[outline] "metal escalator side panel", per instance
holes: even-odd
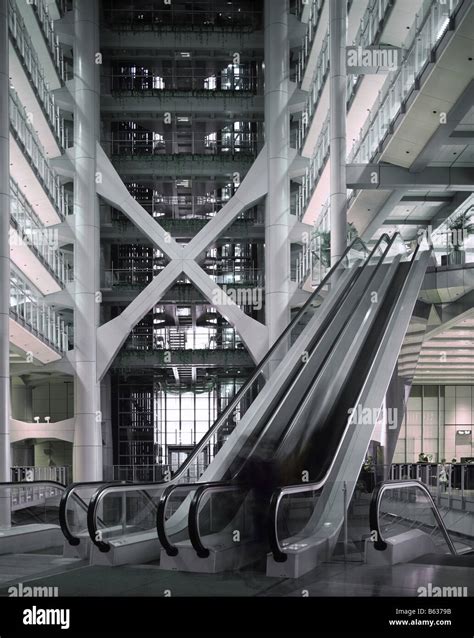
[[[269,555],[267,559],[268,573],[272,575],[300,575],[331,554],[343,521],[343,487],[347,489],[345,502],[349,503],[374,427],[353,426],[350,417],[337,451],[332,460],[330,470],[321,482],[321,495],[311,518],[301,532],[297,534],[296,541],[304,541],[303,546],[288,553],[289,560],[283,568]],[[390,313],[390,318],[368,374],[356,403],[380,406],[391,376],[422,282],[431,251],[424,251],[419,255],[414,257],[402,289]]]
[[[242,451],[248,440],[254,433],[258,433],[279,404],[282,395],[292,382],[296,374],[300,372],[302,361],[302,354],[308,351],[320,324],[330,319],[337,310],[340,304],[339,294],[328,296],[319,310],[318,314],[313,316],[270,378],[249,407],[211,463],[199,480],[203,482],[221,481],[229,474],[229,470],[236,457],[243,454]],[[339,292],[344,288],[343,284],[347,282],[345,278],[350,278],[350,272],[344,273],[339,281]]]
[[[287,391],[278,396],[275,405],[269,405],[263,429],[255,432],[259,435],[247,441],[236,461],[236,473],[240,464],[253,456],[262,461],[267,457],[273,455],[275,447],[284,436],[297,408],[305,398],[321,369],[330,355],[338,337],[350,321],[354,306],[370,282],[374,272],[374,267],[370,266],[365,268],[359,275],[356,282],[342,302],[335,310],[334,314],[329,318],[324,332],[315,344],[309,344],[307,349],[300,351],[300,368],[297,375],[292,379],[289,375],[289,382]],[[238,475],[233,473],[235,480]]]
[[[366,426],[355,423],[350,419],[343,439],[333,462],[332,467],[312,518],[303,533],[323,537],[330,536],[328,550],[334,545],[343,521],[343,500],[342,487],[346,488],[346,503],[350,502],[358,475],[375,426],[371,424]],[[357,405],[371,408],[380,407],[389,383],[424,276],[429,261],[430,251],[423,251],[419,259],[415,257],[398,298],[390,312],[390,318],[384,330],[384,335],[376,352],[369,372],[357,399]],[[327,529],[332,529],[332,534],[324,534]],[[321,524],[324,520],[326,529]]]
[[[366,341],[367,336],[377,318],[379,308],[373,302],[373,292],[377,293],[379,299],[383,299],[388,292],[399,262],[396,258],[392,263],[383,265],[370,282],[355,306],[350,308],[350,317],[317,378],[312,385],[291,426],[280,443],[275,458],[284,469],[281,485],[297,483],[305,470],[310,482],[319,480],[327,473],[330,460],[342,435],[343,423],[339,429],[335,423],[332,428],[327,427],[327,419],[332,411],[344,386],[348,373],[353,370],[357,358]],[[317,440],[319,449],[324,451],[324,458],[320,459],[327,467],[309,467],[305,460],[307,447],[312,440]]]

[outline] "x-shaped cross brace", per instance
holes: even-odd
[[[183,272],[204,296],[237,331],[255,362],[261,359],[268,349],[268,330],[266,326],[246,315],[240,308],[213,280],[196,261],[235,219],[240,213],[253,205],[267,193],[268,188],[266,147],[263,148],[245,177],[236,193],[223,207],[187,245],[181,247],[131,195],[99,143],[97,149],[97,172],[102,176],[96,192],[112,205],[123,212],[152,242],[170,261],[166,266],[127,307],[120,315],[97,329],[97,381],[102,379],[134,326],[154,307]],[[223,303],[216,303],[217,298]]]

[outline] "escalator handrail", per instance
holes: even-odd
[[[67,508],[68,502],[71,497],[78,503],[83,510],[87,512],[88,505],[79,495],[75,493],[75,490],[83,487],[103,485],[104,481],[90,481],[88,482],[81,482],[73,483],[67,487],[62,495],[59,506],[59,521],[62,532],[69,544],[73,546],[78,546],[80,543],[80,537],[74,535],[70,530],[67,517]]]
[[[97,522],[101,523],[105,527],[103,520],[99,517],[97,511],[99,503],[96,497],[103,492],[102,488],[98,488],[92,497],[87,508],[87,526],[90,539],[98,548],[101,552],[106,553],[110,551],[111,547],[110,543],[102,539],[100,531],[97,528]],[[104,488],[119,487],[123,492],[128,491],[124,488],[132,488],[133,491],[138,491],[156,511],[157,505],[146,489],[142,489],[142,486],[151,485],[156,487],[157,484],[153,483],[146,484],[142,483],[136,484],[131,483],[115,484],[105,484],[101,484]]]
[[[212,490],[214,486],[228,486],[236,484],[224,483],[214,483],[210,482],[206,484],[201,483],[201,487],[196,493],[190,507],[188,518],[188,529],[191,542],[199,557],[207,557],[209,553],[204,546],[200,538],[198,521],[199,503],[206,491]],[[292,491],[313,491],[322,487],[329,473],[330,469],[325,477],[317,483],[305,483],[303,489],[301,485],[289,486],[282,488],[277,488],[276,492],[282,491],[281,497],[276,500],[275,507],[277,512],[281,499],[285,494],[285,490],[289,493]],[[383,255],[381,263],[388,254],[391,248],[401,236],[397,231],[391,238],[386,234],[381,235],[379,239],[368,256],[366,263],[367,265],[382,243],[386,242],[387,246]],[[286,560],[286,554],[283,553],[279,544],[276,529],[270,531],[270,543],[279,562]],[[177,555],[178,551],[173,545],[173,555]],[[271,501],[273,503],[273,494]]]
[[[189,539],[199,558],[208,558],[210,551],[203,544],[201,539],[198,520],[199,511],[201,502],[205,494],[209,492],[249,491],[251,487],[245,485],[226,482],[209,482],[207,483],[201,483],[194,495],[189,508],[188,517],[188,527]]]
[[[315,492],[324,487],[330,470],[329,470],[326,476],[322,479],[316,482],[292,485],[280,487],[275,490],[271,497],[268,518],[269,525],[268,528],[268,537],[270,550],[276,562],[286,562],[288,555],[284,552],[278,536],[278,513],[281,501],[286,496],[293,494],[298,494],[308,492]]]
[[[371,533],[375,532],[375,538],[373,545],[376,550],[383,551],[387,548],[387,544],[383,538],[379,522],[380,506],[383,495],[386,491],[413,487],[421,490],[428,500],[437,523],[452,555],[457,555],[456,549],[429,489],[420,481],[412,479],[413,480],[389,480],[379,483],[374,489],[371,500],[369,514],[369,521]]]
[[[391,244],[391,239],[388,234],[384,233],[380,237],[374,247],[370,252],[366,244],[357,236],[346,249],[343,254],[333,267],[328,271],[321,282],[293,318],[277,340],[271,347],[251,375],[219,416],[214,424],[203,436],[192,452],[183,462],[170,479],[157,482],[134,484],[125,487],[124,491],[140,490],[152,486],[156,487],[180,479],[197,456],[201,453],[205,446],[212,437],[226,422],[229,416],[240,402],[242,398],[260,375],[264,366],[291,331],[326,284],[336,270],[346,258],[349,253],[358,244],[362,247],[363,251],[370,256],[374,254],[380,244],[384,241]],[[97,541],[97,525],[95,520],[99,503],[107,491],[112,490],[117,485],[105,482],[94,494],[90,501],[88,511],[88,529],[92,542],[104,551],[108,551],[111,547],[105,548],[108,544],[103,541]]]
[[[165,526],[166,522],[165,516],[169,500],[175,490],[189,488],[190,490],[195,489],[203,484],[193,483],[177,483],[171,484],[162,492],[158,505],[156,519],[156,526],[158,538],[163,548],[166,552],[168,556],[176,556],[178,553],[178,548],[174,545],[171,542],[167,535]]]
[[[199,493],[197,500],[198,505],[204,490],[201,488],[219,486],[226,488],[232,484],[227,482],[211,483],[213,482],[204,483],[200,483],[191,483],[171,484],[164,490],[160,498],[157,510],[156,524],[158,537],[163,548],[169,556],[174,556],[178,555],[179,551],[177,547],[173,545],[168,537],[165,526],[166,522],[165,516],[169,500],[174,492],[180,489],[196,490],[196,493]],[[196,494],[192,501],[191,508],[196,500]],[[193,541],[190,531],[191,543]],[[189,515],[188,520],[189,523]]]

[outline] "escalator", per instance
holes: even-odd
[[[373,428],[365,428],[364,437],[354,432],[347,414],[357,398],[379,411],[412,312],[431,252],[417,249],[411,260],[407,260],[404,244],[396,234],[391,240],[383,236],[369,255],[352,245],[262,362],[244,389],[244,394],[266,373],[266,363],[280,351],[282,362],[259,392],[221,450],[195,484],[186,473],[215,432],[214,428],[170,484],[162,483],[137,486],[103,486],[92,497],[88,513],[88,530],[93,543],[104,555],[110,553],[106,562],[117,564],[150,557],[157,549],[153,526],[155,519],[160,540],[166,552],[161,555],[163,567],[204,571],[218,571],[247,562],[266,550],[266,524],[268,505],[273,488],[301,479],[300,483],[279,492],[278,503],[293,489],[297,495],[297,508],[291,508],[291,526],[285,523],[291,539],[294,519],[305,520],[301,510],[310,511],[310,518],[296,536],[312,542],[286,542],[275,560],[278,570],[289,555],[294,554],[283,575],[294,575],[319,558],[319,550],[308,560],[301,560],[300,550],[322,546],[326,554],[330,552],[342,520],[339,495],[332,492],[342,466],[353,482],[359,471]],[[318,309],[296,340],[292,339],[292,332],[313,305]],[[330,522],[321,537],[318,531],[322,505]],[[144,510],[140,529],[131,523],[138,511]],[[381,372],[383,354],[387,360],[387,348],[391,363]],[[277,522],[282,510],[278,506],[270,512]],[[346,500],[354,487],[344,480]],[[242,399],[240,393],[229,407],[233,411]],[[220,428],[232,412],[226,411],[218,424]],[[330,292],[319,309],[322,290]],[[342,426],[328,428],[328,424],[341,421]],[[129,514],[126,506],[129,499],[133,506]],[[107,523],[103,526],[98,524],[99,516]]]
[[[409,262],[404,254],[399,237],[395,236],[377,261],[355,269],[363,273],[332,317],[328,330],[308,353],[307,364],[295,383],[302,392],[293,390],[285,395],[264,426],[249,436],[219,481],[187,488],[194,490],[192,498],[187,497],[167,520],[163,512],[158,527],[168,557],[162,556],[162,566],[195,571],[218,571],[242,566],[243,561],[251,561],[265,550],[267,524],[272,551],[267,558],[267,575],[297,578],[331,555],[343,523],[346,511],[406,332],[430,256],[430,251],[417,248]],[[375,416],[368,423],[358,422],[359,407]],[[187,539],[183,540],[178,527],[188,512]],[[174,544],[165,540],[180,533],[181,541]],[[169,494],[179,488],[169,488]]]
[[[311,379],[310,368],[300,353],[311,352],[323,336],[327,350],[334,317],[343,306],[349,312],[346,302],[347,297],[356,298],[367,284],[377,264],[389,249],[389,238],[384,235],[370,252],[360,240],[355,240],[348,248],[339,262],[328,274],[294,318],[242,388],[169,482],[128,485],[111,484],[100,487],[91,498],[88,515],[89,536],[97,549],[108,556],[94,556],[98,562],[118,564],[132,560],[156,557],[159,547],[156,538],[157,513],[161,511],[160,500],[165,490],[174,487],[176,495],[189,499],[196,481],[204,482],[220,479],[228,469],[230,461],[244,440],[256,441],[261,430],[282,398],[292,389],[292,396],[301,399]],[[209,465],[214,447],[218,441],[218,434],[231,423],[234,427],[231,435]],[[175,537],[186,531],[187,521],[183,518],[177,525]],[[166,516],[170,516],[176,502],[167,498]],[[275,361],[285,359],[284,363],[271,374],[270,370]],[[99,516],[104,523],[98,523]],[[178,517],[174,515],[173,524]]]

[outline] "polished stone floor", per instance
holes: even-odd
[[[17,584],[58,587],[60,596],[235,596],[239,597],[256,596],[308,596],[417,597],[419,588],[430,583],[434,586],[467,587],[470,595],[474,595],[474,570],[472,566],[463,566],[464,560],[460,559],[457,565],[427,564],[422,561],[388,567],[367,566],[360,560],[335,559],[319,566],[311,572],[296,580],[267,578],[262,567],[217,575],[180,573],[162,570],[155,564],[115,567],[90,566],[77,559],[66,559],[54,554],[27,554],[11,556],[0,556],[0,596],[6,596],[8,585]],[[467,561],[472,565],[472,559]]]

